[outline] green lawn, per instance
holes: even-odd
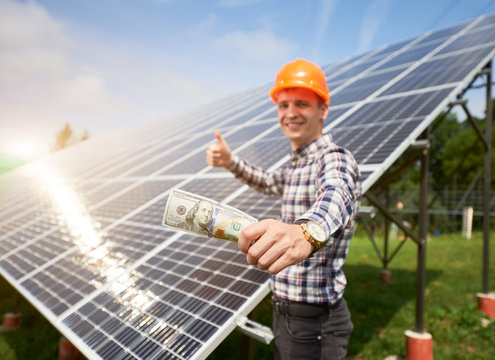
[[[482,327],[481,318],[488,319],[477,307],[476,294],[482,290],[482,236],[478,232],[471,241],[455,235],[432,237],[427,245],[427,269],[424,324],[425,330],[433,335],[434,359],[495,359],[495,319],[486,327]],[[348,352],[348,359],[382,359],[391,355],[405,357],[405,330],[414,330],[415,322],[417,247],[413,241],[408,240],[389,265],[392,275],[390,283],[384,285],[380,280],[381,264],[369,239],[365,236],[354,236],[345,268],[348,284],[345,296],[350,309],[355,327],[350,341]],[[235,332],[210,356],[210,360],[239,359],[243,351],[242,337]],[[256,343],[254,359],[272,359],[273,346]],[[495,238],[491,238],[490,290],[495,291]],[[258,308],[259,322],[269,325],[271,320],[268,300]],[[392,252],[399,241],[391,242],[390,248]]]
[[[495,320],[486,327],[482,326],[480,318],[488,318],[477,309],[476,294],[482,290],[482,236],[478,234],[470,241],[459,236],[447,236],[431,237],[427,245],[427,265],[424,324],[425,330],[433,336],[434,354],[435,359],[495,359]],[[380,263],[372,250],[371,243],[364,238],[356,238],[352,246],[346,269],[349,283],[346,294],[355,326],[349,349],[349,355],[357,359],[381,359],[389,355],[405,356],[405,330],[414,330],[415,323],[417,248],[416,244],[409,239],[389,266],[393,277],[389,284],[382,284],[379,279]],[[491,270],[490,289],[495,291],[495,279],[492,272],[495,268],[494,247],[494,238],[491,242]]]
[[[477,309],[476,295],[482,288],[481,260],[482,256],[482,238],[478,232],[471,241],[455,235],[432,237],[427,246],[427,273],[425,299],[425,330],[433,335],[435,359],[495,359],[495,320],[483,327],[481,319],[489,319]],[[352,314],[355,327],[349,346],[349,359],[383,359],[390,355],[405,356],[405,330],[414,330],[416,293],[416,244],[409,239],[388,267],[392,272],[391,282],[385,285],[380,282],[381,265],[368,237],[355,235],[345,268],[348,279],[346,298]],[[60,335],[45,319],[22,298],[15,299],[15,290],[0,278],[0,314],[10,311],[16,306],[23,315],[20,329],[0,334],[0,360],[41,359],[55,359]],[[245,344],[245,338],[235,330],[212,354],[208,359],[241,359],[245,354],[249,344]],[[254,342],[251,345],[255,360],[272,358],[273,346]],[[271,313],[269,301],[265,300],[256,309],[257,321],[270,325]],[[490,290],[495,291],[495,238],[491,238]]]
[[[24,161],[18,157],[14,155],[4,153],[0,153],[0,175],[4,174],[13,169],[24,164]]]

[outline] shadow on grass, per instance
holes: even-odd
[[[346,264],[344,268],[348,282],[345,292],[345,298],[348,304],[352,317],[354,328],[348,348],[348,355],[352,356],[360,353],[369,341],[380,334],[397,312],[408,303],[413,303],[411,316],[412,322],[407,330],[414,329],[416,294],[416,271],[400,269],[391,269],[391,281],[385,284],[380,281],[381,267],[368,265],[352,265]],[[441,275],[441,270],[427,270],[426,281],[426,286]]]

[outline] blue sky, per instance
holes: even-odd
[[[55,133],[68,122],[78,135],[87,130],[91,136],[141,122],[155,119],[271,82],[281,65],[298,57],[303,57],[324,65],[379,47],[486,14],[495,12],[495,0],[314,0],[195,0],[40,0],[36,1],[0,0],[0,152],[16,153],[28,159],[47,152],[53,143]]]

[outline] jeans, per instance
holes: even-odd
[[[273,298],[273,329],[275,337],[275,360],[315,359],[334,360],[346,358],[347,346],[353,327],[349,310],[343,297],[335,306],[324,307]]]

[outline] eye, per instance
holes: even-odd
[[[283,110],[281,109],[285,109],[289,106],[288,105],[287,103],[278,103],[278,109]]]

